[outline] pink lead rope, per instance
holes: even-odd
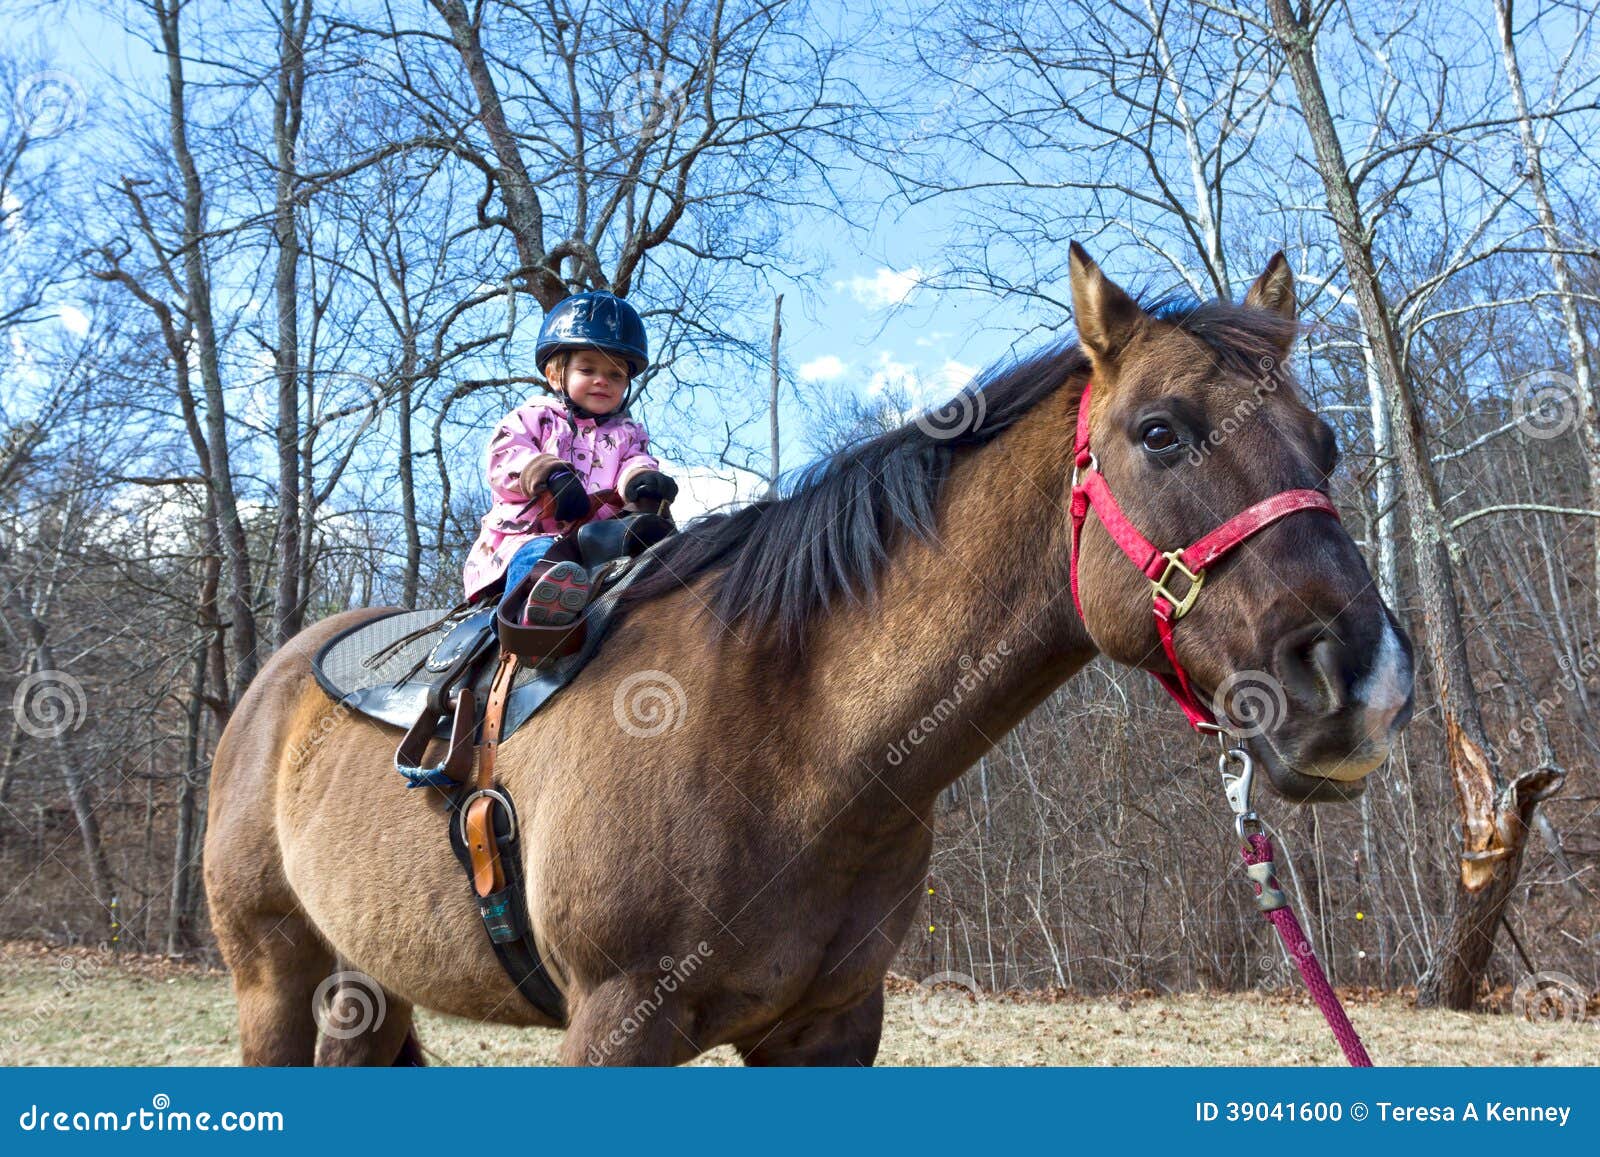
[[[1242,842],[1241,853],[1260,909],[1277,930],[1285,950],[1295,964],[1310,995],[1323,1014],[1350,1066],[1373,1067],[1373,1063],[1325,974],[1275,875],[1274,849],[1250,803],[1254,764],[1248,753],[1238,746],[1224,749],[1219,760],[1224,790],[1235,817],[1235,830]],[[1231,772],[1230,763],[1241,766],[1237,775]],[[1216,728],[1220,738],[1223,729]]]
[[[1313,1000],[1321,1010],[1350,1065],[1357,1067],[1372,1067],[1373,1063],[1322,969],[1311,945],[1282,892],[1278,890],[1273,870],[1273,848],[1270,840],[1264,833],[1257,832],[1248,836],[1242,854],[1257,891],[1257,901],[1266,917],[1276,928],[1287,952],[1294,961]],[[1272,907],[1266,906],[1268,888],[1281,900]],[[1255,872],[1261,872],[1266,882],[1257,879]]]
[[[1154,625],[1172,673],[1152,672],[1197,731],[1231,735],[1194,690],[1175,650],[1174,625],[1191,609],[1201,589],[1207,568],[1259,531],[1292,513],[1314,511],[1339,516],[1331,501],[1319,491],[1306,489],[1282,491],[1240,512],[1187,547],[1163,553],[1135,528],[1115,501],[1090,448],[1090,383],[1086,383],[1079,402],[1071,493],[1070,591],[1081,618],[1078,576],[1079,546],[1083,526],[1091,508],[1117,545],[1151,582]],[[1235,830],[1244,842],[1241,851],[1262,912],[1272,924],[1352,1067],[1372,1067],[1372,1062],[1323,971],[1276,878],[1272,845],[1250,804],[1254,762],[1244,748],[1225,746],[1220,761],[1225,791],[1235,816]],[[1177,576],[1186,581],[1186,589],[1177,593],[1169,585]],[[1241,764],[1238,775],[1230,774],[1229,764]]]

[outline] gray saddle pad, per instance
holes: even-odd
[[[314,672],[322,689],[345,706],[378,721],[403,729],[410,727],[424,710],[430,689],[472,630],[456,628],[475,616],[484,616],[492,631],[492,606],[447,618],[442,610],[396,612],[356,626],[333,637],[313,659]],[[612,620],[620,593],[642,569],[635,560],[583,613],[588,625],[585,643],[578,652],[539,669],[520,668],[506,706],[502,735],[508,737],[578,673],[598,648]],[[380,663],[370,664],[369,659],[393,647]],[[440,734],[448,734],[449,719],[440,719]],[[493,671],[493,661],[483,665],[485,681]],[[395,644],[418,631],[422,633],[395,649]]]

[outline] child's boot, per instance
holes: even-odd
[[[591,581],[587,572],[579,563],[564,561],[550,563],[542,560],[535,565],[535,576],[521,621],[528,625],[561,626],[575,622],[592,595]]]

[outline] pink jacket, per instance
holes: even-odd
[[[590,494],[610,488],[622,493],[629,479],[640,471],[661,469],[658,461],[648,453],[648,435],[641,423],[615,414],[598,419],[576,418],[575,422],[560,398],[540,396],[517,408],[500,423],[490,440],[486,458],[487,479],[494,500],[463,569],[466,597],[471,598],[501,576],[518,549],[536,535],[557,533],[561,527],[552,520],[538,518],[538,502],[522,494],[519,484],[524,468],[539,455],[551,455],[569,465]],[[621,508],[608,504],[597,511],[598,518],[610,518]]]

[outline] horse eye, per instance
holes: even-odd
[[[1178,444],[1178,438],[1174,431],[1168,425],[1157,423],[1146,428],[1142,435],[1142,444],[1147,451],[1153,453],[1161,453],[1171,449]]]

